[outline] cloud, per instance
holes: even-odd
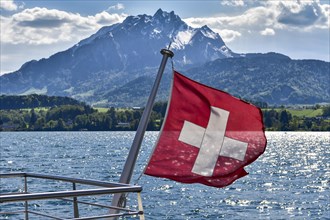
[[[306,2],[302,1],[302,3],[292,2],[285,2],[278,4],[277,8],[279,9],[280,13],[277,18],[278,22],[284,24],[294,26],[308,26],[312,25],[318,21],[318,19],[322,18],[324,15],[321,6],[315,2]]]
[[[12,18],[13,23],[14,23],[20,27],[41,28],[54,28],[59,27],[64,24],[76,19],[77,15],[57,10],[51,10],[44,8],[33,8],[31,9],[27,9],[19,13],[13,15]]]
[[[266,36],[270,36],[275,35],[275,31],[274,30],[270,28],[266,28],[265,30],[261,31],[260,30],[260,34]]]
[[[94,18],[97,24],[102,25],[110,25],[116,23],[121,22],[125,19],[127,15],[121,14],[109,14],[108,12],[104,11],[100,13],[99,13],[94,16]]]
[[[249,34],[258,34],[262,36],[275,34],[277,30],[291,31],[308,32],[314,31],[318,29],[330,29],[330,4],[321,4],[318,0],[310,1],[306,0],[302,1],[255,1],[251,0],[249,1],[244,1],[244,4],[250,3],[250,7],[241,14],[238,15],[210,17],[197,17],[184,19],[188,24],[194,27],[208,25],[211,29],[216,30],[221,36],[221,30],[231,30],[232,32],[241,33],[235,35],[235,38],[227,38],[232,41]],[[243,4],[236,1],[230,1],[230,3],[238,5]],[[223,4],[229,4],[228,1],[224,1]]]
[[[240,37],[241,37],[241,33],[237,31],[225,29],[221,30],[214,29],[215,32],[219,33],[221,37],[224,41],[228,43],[229,42],[231,42]]]
[[[231,6],[243,6],[245,5],[243,0],[224,0],[220,1],[221,6],[222,5]]]
[[[207,24],[211,29],[216,30],[230,30],[235,31],[239,33],[248,32],[254,32],[252,31],[258,32],[265,29],[266,27],[270,27],[274,25],[274,16],[273,11],[268,9],[264,7],[257,7],[246,10],[243,14],[231,16],[208,17],[204,18],[190,18],[184,19],[188,24],[194,27],[202,26]]]
[[[123,21],[127,15],[123,14],[111,14],[105,11],[94,15],[85,17],[78,14],[52,9],[35,7],[35,8],[26,9],[9,17],[1,16],[1,43],[20,44],[27,44],[38,45],[72,41],[74,43],[96,32],[100,28],[105,25],[111,25]]]
[[[220,0],[220,4],[224,6],[235,7],[240,7],[251,6],[259,3],[259,5],[261,1],[259,0]],[[268,0],[264,0],[262,1],[266,1]]]
[[[116,3],[118,4],[109,7],[106,11],[121,10],[125,9],[124,5],[120,3]]]
[[[4,0],[0,1],[0,9],[3,10],[10,11],[14,11],[18,9],[18,6],[12,1],[14,0]]]

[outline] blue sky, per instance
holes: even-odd
[[[317,59],[330,61],[330,35],[330,0],[288,0],[284,1],[276,0],[216,0],[208,1],[192,0],[188,1],[172,0],[165,1],[155,0],[138,1],[86,0],[27,0],[23,1],[9,0],[0,0],[1,16],[1,75],[19,69],[22,64],[33,59],[37,60],[42,58],[46,58],[55,53],[69,48],[81,40],[95,33],[99,28],[121,22],[129,15],[147,14],[152,15],[160,8],[168,12],[173,11],[177,14],[189,25],[195,27],[207,25],[214,31],[218,32],[229,48],[238,53],[276,52],[285,54],[294,59]]]

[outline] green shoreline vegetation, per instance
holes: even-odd
[[[56,97],[40,95],[16,96],[7,96],[1,95],[0,100],[1,105],[0,112],[0,131],[136,131],[143,109],[137,107],[133,108],[95,108],[73,99],[66,97]],[[330,131],[330,105],[299,106],[287,107],[269,107],[264,103],[254,103],[262,108],[263,115],[264,119],[265,129],[269,131]],[[167,102],[155,102],[147,130],[156,131],[160,129],[165,115]]]

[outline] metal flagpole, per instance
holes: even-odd
[[[147,126],[149,120],[153,105],[157,92],[167,61],[170,56],[171,59],[174,55],[174,53],[168,49],[162,49],[160,52],[163,56],[153,87],[146,106],[144,110],[135,135],[130,151],[125,163],[119,182],[129,184],[131,179],[136,161]],[[123,207],[125,198],[125,194],[115,194],[112,201],[112,206],[118,206]]]

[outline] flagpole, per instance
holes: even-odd
[[[130,151],[125,163],[119,182],[129,184],[131,179],[136,161],[143,139],[148,123],[151,113],[154,102],[160,82],[167,62],[168,58],[172,58],[175,54],[169,49],[162,49],[160,52],[163,56],[156,78],[150,95],[148,101],[144,110],[136,132]],[[112,206],[118,206],[122,207],[125,198],[123,194],[115,194],[112,201]]]

